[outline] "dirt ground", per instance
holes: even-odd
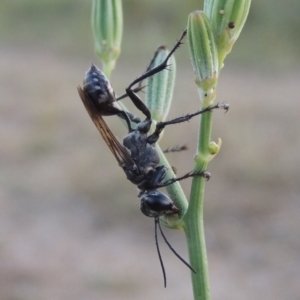
[[[67,60],[44,51],[0,48],[0,141],[0,300],[44,300],[155,299],[192,299],[189,270],[160,242],[168,278],[168,286],[165,290],[154,242],[153,220],[141,215],[135,188],[126,179],[86,113],[77,94],[76,86],[81,83],[89,62]],[[229,65],[223,72],[218,90],[218,100],[229,102],[231,109],[226,115],[219,111],[214,113],[213,139],[222,138],[223,142],[221,152],[210,165],[209,169],[213,176],[207,184],[206,193],[205,221],[212,294],[215,300],[278,299],[291,300],[300,299],[300,237],[299,233],[300,189],[300,155],[300,129],[299,73],[273,74],[230,69]],[[166,131],[161,144],[165,147],[186,143],[189,147],[188,152],[169,155],[180,175],[192,169],[198,122],[194,120],[188,123]],[[178,77],[170,118],[197,110],[199,103],[191,69],[178,65]],[[143,63],[134,67],[122,63],[113,77],[115,89],[121,93],[127,83],[141,72],[147,64]],[[184,257],[188,257],[183,232],[164,229],[173,247]],[[120,121],[113,117],[107,121],[120,139],[126,132]],[[190,180],[182,185],[188,194]]]

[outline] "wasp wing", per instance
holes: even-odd
[[[89,97],[80,86],[77,88],[80,97],[87,111],[95,125],[96,126],[105,142],[115,157],[121,167],[125,165],[128,166],[133,166],[134,162],[129,153],[126,147],[123,146],[117,139],[111,131],[106,123],[103,118],[100,111],[98,110]]]

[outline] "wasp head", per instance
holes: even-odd
[[[164,215],[171,215],[175,214],[179,212],[179,210],[168,196],[161,192],[156,190],[152,191],[149,191],[142,194],[141,199],[141,203],[140,208],[144,215],[148,216],[149,217],[156,217]]]

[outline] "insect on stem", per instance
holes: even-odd
[[[108,147],[125,173],[128,180],[132,182],[140,191],[138,195],[140,199],[140,208],[143,214],[149,217],[153,217],[155,221],[155,238],[156,246],[163,274],[165,288],[166,286],[166,274],[158,244],[157,231],[157,225],[164,240],[170,249],[192,272],[197,273],[173,248],[167,240],[163,232],[160,224],[159,217],[178,214],[180,211],[169,196],[157,189],[168,186],[174,183],[191,177],[202,176],[209,179],[209,174],[203,170],[197,171],[192,171],[182,176],[165,180],[167,172],[167,166],[160,163],[159,154],[155,146],[158,141],[163,129],[167,126],[178,124],[190,120],[190,119],[203,113],[208,113],[216,108],[222,108],[227,109],[228,105],[224,104],[220,104],[206,108],[200,111],[180,117],[164,122],[157,123],[154,132],[150,133],[151,125],[153,121],[151,111],[141,99],[137,93],[141,89],[134,89],[133,86],[154,75],[164,70],[168,63],[170,57],[181,44],[183,39],[186,34],[185,30],[164,61],[160,64],[149,70],[129,84],[126,90],[126,94],[139,111],[145,116],[144,120],[122,110],[118,104],[112,86],[103,72],[93,65],[90,68],[86,73],[82,88],[78,87],[79,95],[87,111]],[[121,144],[104,120],[103,116],[116,116],[120,117],[126,121],[128,128],[128,133],[124,138]],[[130,122],[134,122],[138,125],[133,129]],[[178,149],[184,150],[184,146]]]

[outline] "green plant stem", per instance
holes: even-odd
[[[211,140],[212,120],[212,112],[208,112],[204,114],[201,117],[199,134],[198,141],[198,156],[196,159],[196,168],[207,167],[207,165],[209,161],[209,144]],[[204,164],[204,166],[201,165]]]
[[[190,263],[192,267],[196,270],[196,274],[192,273],[192,281],[194,297],[195,300],[210,300],[209,276],[208,271],[208,266],[204,233],[203,214],[203,206],[204,186],[205,182],[204,178],[198,178],[193,180],[191,194],[191,198],[197,198],[201,201],[194,201],[194,204],[190,205],[187,213],[185,216],[185,224],[184,229],[187,241]]]
[[[171,185],[166,187],[168,193],[171,197],[177,207],[179,208],[180,212],[179,217],[180,217],[186,213],[188,206],[188,202],[182,188],[178,182],[176,182]],[[167,159],[158,144],[157,143],[156,148],[160,157],[160,163],[168,168],[168,171],[165,180],[167,180],[175,177],[175,175]],[[163,222],[164,225],[171,228],[183,228],[178,223],[176,227],[174,223],[175,222],[171,222],[174,217],[168,217],[168,222]],[[178,221],[178,219],[176,216],[176,220],[174,221]]]
[[[203,177],[194,177],[192,183],[189,206],[187,212],[184,217],[184,229],[186,236],[190,261],[190,264],[196,269],[197,274],[192,273],[192,280],[194,296],[194,300],[207,300],[211,299],[210,293],[209,276],[204,230],[203,213],[204,200],[205,180]],[[209,145],[211,136],[212,120],[212,113],[210,112],[202,115],[200,125],[198,144],[198,154],[196,157],[196,169],[206,169],[209,161]]]
[[[110,78],[112,72],[115,67],[116,61],[111,61],[108,63],[104,63],[106,62],[102,61],[102,67],[104,74],[108,77],[106,78]]]

